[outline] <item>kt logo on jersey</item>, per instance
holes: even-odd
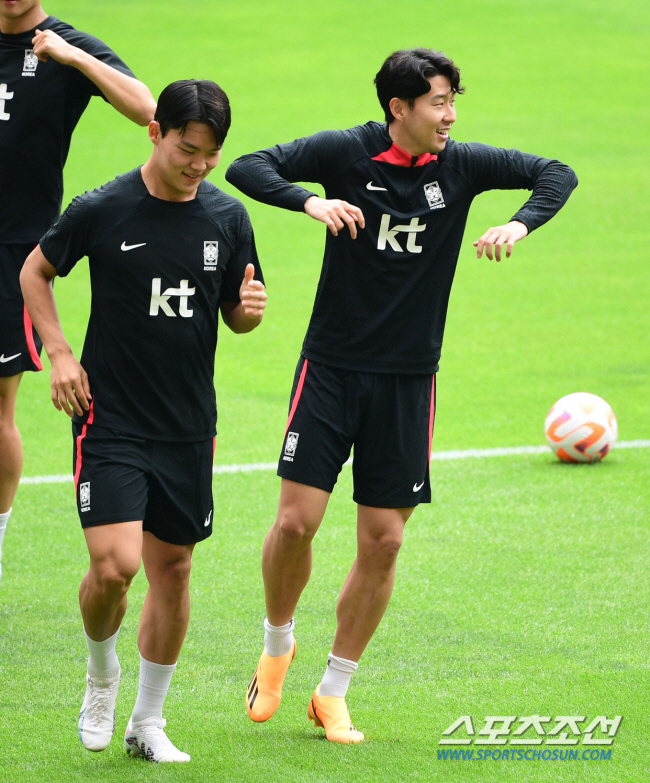
[[[181,280],[178,288],[167,288],[161,292],[161,278],[152,278],[152,291],[149,314],[156,317],[161,310],[165,315],[175,318],[177,314],[168,302],[171,297],[179,297],[178,315],[187,318],[193,316],[193,310],[188,307],[188,298],[194,294],[196,290],[195,287],[189,287],[189,281],[186,279]]]
[[[408,224],[399,224],[391,226],[391,215],[384,213],[382,216],[376,249],[385,250],[388,244],[395,252],[404,252],[404,248],[400,242],[399,234],[407,234],[405,246],[407,252],[412,253],[421,253],[423,248],[416,243],[417,234],[426,230],[426,224],[420,224],[418,217],[413,217]]]

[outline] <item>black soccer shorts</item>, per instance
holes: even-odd
[[[40,357],[42,343],[33,326],[24,304],[19,281],[19,277],[24,261],[34,247],[33,243],[28,244],[0,244],[0,377],[10,377],[25,371],[39,371],[43,369]]]
[[[297,367],[291,398],[289,416],[278,466],[278,476],[331,492],[343,465],[354,447],[353,467],[354,501],[359,504],[383,508],[407,508],[431,501],[429,464],[435,412],[435,375],[403,375],[361,372],[333,367],[301,357]]]
[[[213,523],[212,471],[215,439],[186,443],[148,440],[94,426],[90,416],[87,423],[72,423],[74,444],[73,465],[77,506],[82,528],[129,521],[143,520],[143,530],[148,531],[164,542],[180,545],[195,544],[211,535]]]

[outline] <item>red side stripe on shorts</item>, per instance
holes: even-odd
[[[92,424],[94,417],[94,400],[91,400],[88,419],[83,426],[81,434],[77,437],[76,446],[76,466],[74,478],[75,493],[76,493],[82,464],[82,442],[86,435],[88,425]]]
[[[436,376],[435,373],[432,377],[431,399],[430,404],[429,429],[429,448],[428,453],[430,458],[432,447],[433,434],[435,417],[436,397]]]
[[[213,437],[212,448],[212,459],[214,465],[214,458],[216,450],[216,437],[217,436]]]
[[[285,430],[285,437],[288,430],[296,410],[303,388],[309,360],[305,359],[292,405]]]
[[[42,363],[35,345],[32,322],[25,305],[24,306],[24,311],[23,315],[24,329],[27,346],[33,363],[38,371],[42,371],[43,367]]]

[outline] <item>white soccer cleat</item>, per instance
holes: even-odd
[[[132,725],[130,720],[125,733],[124,741],[126,753],[131,753],[136,757],[142,757],[145,761],[160,762],[190,762],[190,755],[177,749],[165,734],[164,730],[166,719],[150,718]]]
[[[92,678],[88,674],[86,678],[87,686],[78,722],[78,731],[81,742],[86,749],[96,752],[102,751],[109,745],[115,730],[115,710],[120,678],[120,671],[114,678]]]

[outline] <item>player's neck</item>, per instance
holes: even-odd
[[[395,122],[388,125],[388,132],[394,144],[402,150],[402,151],[415,158],[427,153],[433,154],[434,150],[421,149],[417,148],[409,137],[405,134],[401,132],[402,126]]]
[[[45,20],[48,16],[39,5],[35,7],[25,14],[18,17],[8,17],[0,14],[0,32],[7,34],[19,34],[34,29]]]

